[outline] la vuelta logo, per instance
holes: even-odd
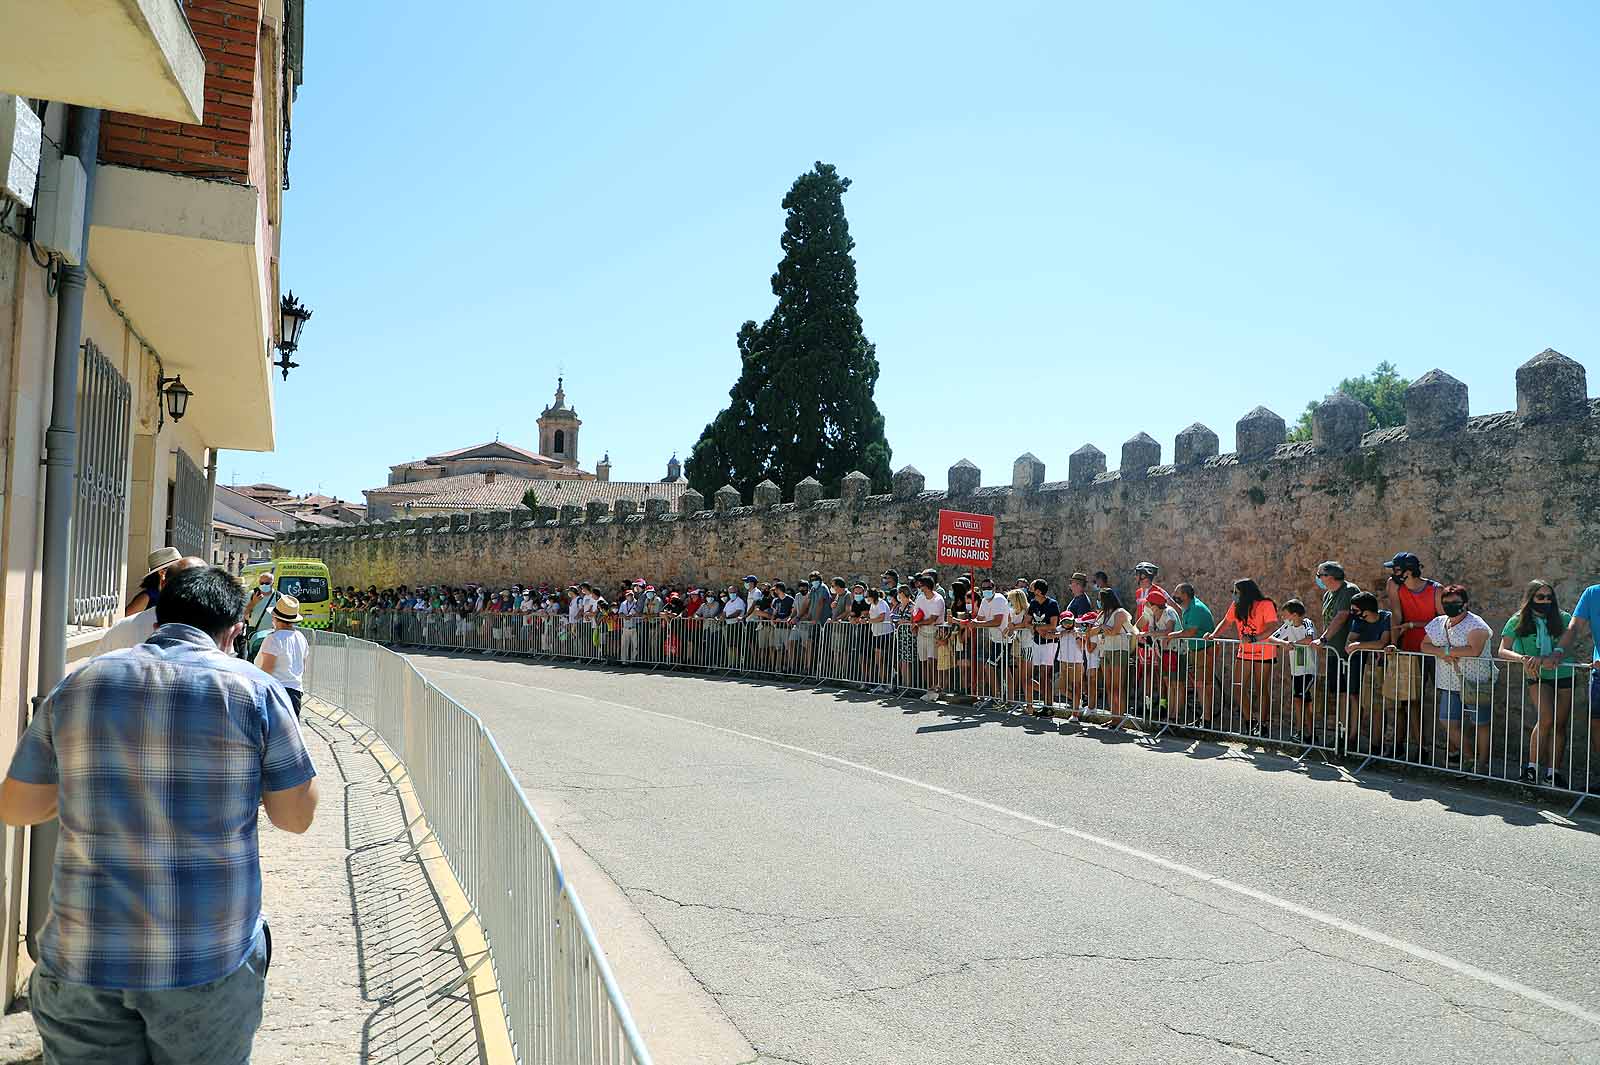
[[[995,516],[953,511],[940,511],[938,539],[936,549],[936,564],[972,568],[993,568]]]

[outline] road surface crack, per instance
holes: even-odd
[[[1175,1034],[1186,1037],[1204,1040],[1228,1049],[1278,1062],[1285,1060],[1240,1041],[1226,1039],[1203,1032],[1181,1029],[1163,1022],[1162,1026]]]

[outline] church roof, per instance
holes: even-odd
[[[457,475],[384,486],[367,490],[366,494],[370,497],[374,495],[414,497],[438,494],[484,482],[484,473]],[[497,475],[497,479],[501,477],[507,477],[511,475]]]
[[[673,483],[581,480],[539,480],[500,474],[489,484],[483,474],[470,474],[416,485],[445,489],[415,496],[407,501],[409,512],[436,510],[509,509],[519,506],[528,488],[534,489],[541,506],[586,505],[597,500],[609,505],[620,499],[631,499],[642,504],[648,498],[666,499],[673,509],[688,486],[686,481]]]
[[[448,461],[478,458],[503,458],[524,461],[540,465],[561,466],[560,460],[503,441],[496,440],[431,455],[424,459],[398,465],[392,468],[415,468],[443,464]]]

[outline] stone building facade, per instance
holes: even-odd
[[[725,487],[709,502],[686,490],[673,511],[661,499],[640,510],[633,501],[404,520],[356,529],[295,532],[279,539],[279,553],[322,557],[338,584],[568,582],[582,577],[610,585],[638,576],[695,583],[729,583],[750,572],[792,578],[811,571],[872,578],[889,565],[905,572],[931,563],[940,508],[990,513],[997,517],[996,578],[1008,585],[1019,576],[1045,576],[1058,587],[1074,569],[1106,569],[1124,586],[1136,561],[1157,561],[1165,586],[1189,579],[1212,604],[1227,600],[1233,579],[1250,575],[1278,602],[1293,595],[1316,603],[1313,570],[1323,559],[1339,559],[1362,587],[1376,587],[1383,562],[1399,549],[1419,553],[1430,577],[1466,582],[1474,591],[1474,608],[1497,625],[1516,608],[1525,582],[1539,576],[1556,582],[1567,607],[1600,570],[1600,401],[1588,399],[1583,367],[1549,350],[1517,369],[1518,410],[1469,418],[1466,385],[1437,370],[1410,386],[1405,427],[1367,432],[1359,403],[1337,394],[1316,410],[1313,442],[1287,443],[1285,421],[1260,407],[1236,423],[1237,451],[1220,455],[1217,434],[1198,424],[1177,435],[1172,464],[1162,464],[1161,445],[1141,432],[1124,445],[1117,469],[1092,445],[1070,455],[1066,481],[1046,482],[1044,464],[1029,453],[1016,460],[1009,486],[980,488],[981,472],[968,461],[951,466],[945,491],[930,490],[914,467],[896,473],[891,494],[872,495],[865,475],[847,476],[839,499],[823,499],[815,481],[802,482],[787,502],[771,484],[759,485],[751,502]]]

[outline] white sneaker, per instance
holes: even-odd
[[[928,690],[919,698],[923,701],[928,702],[937,702],[939,699],[939,694],[933,690]]]

